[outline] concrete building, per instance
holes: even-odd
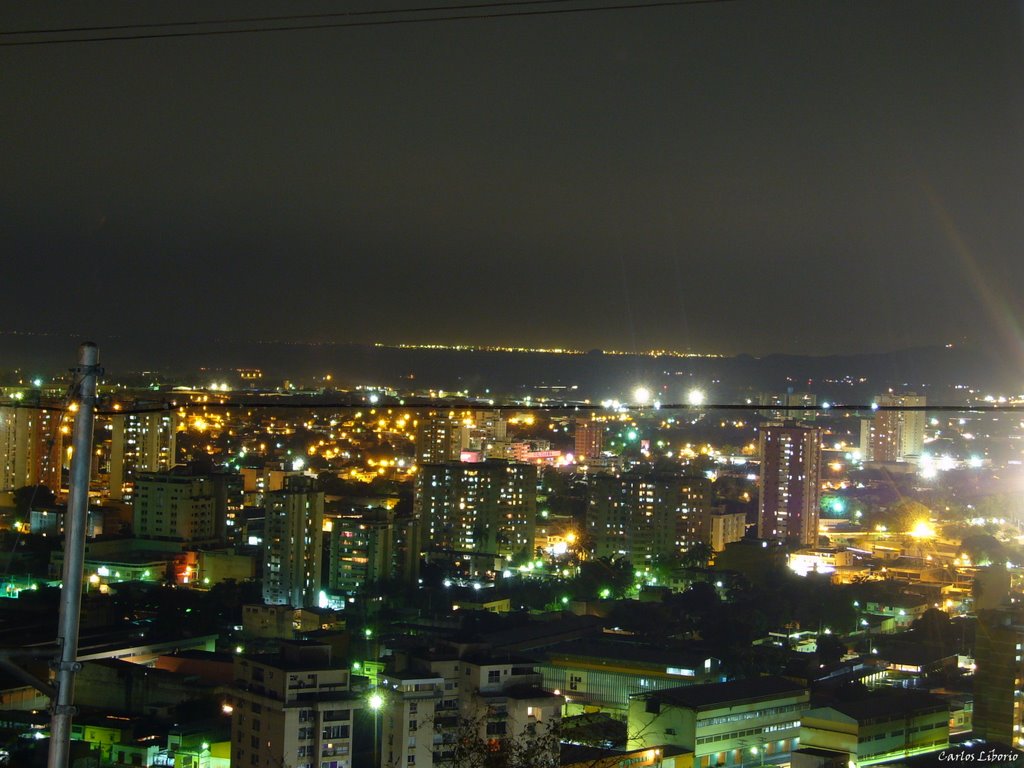
[[[867,766],[921,754],[937,752],[949,747],[949,706],[940,698],[921,692],[893,691],[860,700],[839,703],[806,711],[802,714],[799,740],[800,748],[793,753],[792,768],[820,768],[838,761],[842,765]]]
[[[268,605],[317,606],[321,582],[324,493],[316,489],[314,479],[303,476],[286,478],[284,489],[267,494],[265,499],[266,513],[264,541],[263,598]]]
[[[449,766],[453,760],[456,740],[471,733],[482,739],[495,742],[520,738],[526,734],[542,735],[545,729],[556,729],[561,717],[562,697],[541,688],[542,679],[530,661],[506,654],[494,654],[486,650],[462,652],[455,647],[413,655],[395,663],[399,667],[381,677],[380,689],[386,701],[381,709],[382,727],[380,766]]]
[[[622,716],[628,713],[630,696],[658,690],[721,681],[719,660],[705,654],[684,653],[637,643],[603,639],[586,639],[558,644],[546,649],[543,662],[539,664],[545,688],[560,691],[566,698],[565,714],[570,715],[598,710]]]
[[[767,419],[798,419],[806,421],[815,419],[816,414],[814,410],[805,410],[817,407],[817,396],[807,392],[795,392],[790,390],[785,393],[763,393],[758,397],[759,405],[764,407],[759,413]]]
[[[979,611],[975,645],[974,706],[973,716],[974,734],[989,741],[1011,745],[1017,748],[1024,747],[1024,710],[1020,693],[1024,684],[1024,610],[1006,607]]]
[[[590,458],[599,457],[604,449],[604,424],[585,418],[578,418],[573,421],[575,425],[574,440],[574,455],[578,463]]]
[[[430,549],[490,553],[501,556],[517,556],[524,552],[532,554],[535,535],[537,508],[537,468],[530,465],[494,460],[479,463],[463,464],[454,462],[422,465],[415,479],[414,514],[421,525],[423,546]]]
[[[0,410],[0,491],[10,491],[23,487],[41,484],[56,492],[61,490],[61,471],[64,461],[63,443],[65,435],[70,436],[71,419],[62,420],[63,412],[54,409],[2,406]]]
[[[895,394],[890,393],[877,396],[875,400],[879,408],[871,419],[862,420],[860,451],[865,461],[884,463],[917,463],[923,451],[926,414],[923,408],[927,403],[926,397],[913,394]],[[921,410],[899,410],[903,408],[912,408]]]
[[[328,585],[332,591],[355,593],[362,586],[391,578],[395,572],[393,561],[394,539],[394,511],[382,508],[346,514],[340,513],[329,513],[325,515],[324,529],[329,538]]]
[[[161,472],[138,473],[135,477],[133,505],[134,533],[137,538],[170,540],[188,543],[203,543],[224,540],[226,525],[226,506],[224,496],[214,475],[205,474],[193,467],[180,466]]]
[[[313,607],[299,608],[283,605],[273,605],[251,604],[243,606],[242,617],[242,630],[246,636],[267,639],[295,639],[311,632],[344,630],[347,622],[335,611]]]
[[[716,553],[724,550],[726,545],[743,539],[746,533],[746,512],[728,512],[723,508],[715,509],[700,509],[696,517],[696,532],[699,539],[710,546]]]
[[[419,414],[415,426],[415,457],[417,465],[445,463],[451,461],[458,461],[462,448],[462,424],[456,413],[452,411],[427,410]]]
[[[628,728],[629,748],[651,747],[661,744],[671,744],[694,752],[694,765],[698,768],[717,766],[749,766],[784,760],[797,745],[802,713],[808,708],[809,694],[805,688],[781,677],[760,677],[729,682],[676,688],[634,695],[630,699]]]
[[[599,474],[589,478],[590,491],[586,519],[586,528],[595,557],[629,557],[635,567],[647,566],[654,558],[681,553],[698,542],[698,518],[707,514],[711,494],[710,483],[706,478],[679,475],[671,473],[631,473]]]
[[[130,499],[135,479],[139,473],[167,471],[176,464],[176,438],[180,417],[176,411],[155,411],[151,412],[117,414],[112,417],[110,425],[111,429],[109,467],[109,494],[112,499]]]
[[[330,646],[304,641],[283,641],[280,654],[237,657],[235,664],[235,682],[231,689],[232,721],[232,742],[231,765],[241,768],[351,768],[353,749],[353,713],[364,706],[363,697],[351,690],[350,671],[332,659]]]
[[[803,547],[817,544],[820,491],[821,459],[821,429],[793,422],[777,422],[764,424],[760,431],[760,450],[761,462],[758,536],[762,539],[797,543]]]
[[[504,447],[507,440],[507,421],[503,413],[499,410],[482,410],[463,415],[460,426],[460,451],[467,451],[480,452],[485,458],[504,458]]]

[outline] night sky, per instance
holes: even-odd
[[[0,332],[123,333],[173,347],[201,334],[234,339],[469,343],[737,352],[849,353],[964,341],[1020,355],[1024,291],[1024,43],[1021,4],[994,2],[748,2],[421,24],[78,44],[0,47],[3,269]],[[385,6],[367,3],[7,3],[0,11],[2,30],[326,12]],[[601,6],[601,0],[580,0],[560,7]]]

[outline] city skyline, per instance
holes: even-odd
[[[720,353],[857,353],[966,342],[1021,365],[1018,296],[1009,288],[1024,277],[1015,244],[1021,241],[1021,58],[1019,10],[1013,4],[867,3],[854,6],[734,2],[599,11],[600,3],[566,2],[572,13],[253,34],[50,44],[62,35],[0,36],[6,101],[19,106],[1,131],[9,159],[0,217],[19,265],[0,317],[4,331],[60,332],[90,337],[124,333],[174,347],[203,334],[247,340],[464,344]],[[35,4],[5,12],[3,31],[209,20],[209,9],[197,6],[115,8]],[[321,4],[221,6],[220,18],[338,11]]]

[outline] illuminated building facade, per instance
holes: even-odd
[[[536,466],[505,461],[493,460],[479,463],[463,464],[453,462],[423,465],[417,475],[414,500],[414,512],[421,525],[423,546],[440,550],[492,553],[504,556],[513,556],[533,551],[537,510],[537,471]]]
[[[354,750],[353,739],[354,711],[364,707],[363,696],[351,690],[350,671],[337,659],[332,660],[331,646],[309,642],[282,641],[280,654],[237,657],[234,663],[235,685],[230,689],[232,713],[231,765],[276,768],[291,766],[298,768],[351,768]]]
[[[507,438],[507,421],[501,412],[497,410],[487,410],[485,411],[475,411],[465,416],[462,421],[461,428],[460,446],[462,450],[481,451],[484,455],[489,457],[494,455],[496,450],[500,450]]]
[[[263,593],[264,602],[271,605],[290,605],[294,607],[305,607],[317,605],[321,582],[324,493],[315,487],[315,481],[308,476],[287,477],[283,490],[268,493],[265,498],[266,515],[264,540]]]
[[[354,592],[364,585],[388,579],[393,575],[392,558],[394,534],[394,512],[381,508],[353,514],[326,514],[324,527],[329,539],[328,585],[333,591]]]
[[[809,707],[809,692],[805,687],[780,677],[766,676],[720,683],[688,686],[637,694],[630,697],[628,722],[629,748],[642,748],[665,743],[694,751],[694,768],[709,768],[713,766],[746,766],[775,764],[786,760],[799,741],[802,712]]]
[[[109,480],[109,492],[112,499],[129,499],[136,474],[143,472],[160,472],[175,466],[176,438],[179,416],[174,411],[157,411],[159,412],[116,414],[111,419],[111,432]]]
[[[698,526],[698,534],[701,540],[708,544],[716,553],[724,550],[726,545],[743,539],[746,533],[746,512],[728,512],[723,508],[703,511],[697,518]]]
[[[574,455],[577,461],[582,461],[588,458],[600,457],[604,448],[604,424],[585,419],[577,419],[575,423],[574,446]]]
[[[418,768],[453,765],[457,755],[457,739],[465,734],[466,723],[478,723],[480,738],[494,743],[530,734],[539,736],[560,726],[563,697],[542,688],[543,678],[531,661],[482,650],[462,655],[440,649],[411,656],[402,668],[389,671],[381,680],[380,690],[386,700],[382,707],[381,766],[414,766]],[[558,759],[558,754],[541,754],[536,758],[539,763],[551,764]],[[557,741],[550,746],[557,750]]]
[[[836,703],[803,712],[799,737],[801,748],[794,754],[794,758],[808,754],[820,759],[822,755],[834,755],[836,764],[865,766],[920,754],[939,752],[949,746],[949,705],[941,699],[921,691],[893,691],[868,699]],[[941,764],[940,757],[935,764]]]
[[[139,473],[136,477],[133,504],[134,533],[137,538],[169,540],[191,543],[223,542],[228,538],[241,497],[241,480],[238,475],[207,472],[195,465],[182,465],[162,472]]]
[[[870,420],[862,421],[861,442],[861,453],[865,460],[884,463],[918,462],[923,451],[926,412],[922,410],[883,410],[879,409]],[[877,397],[875,402],[882,407],[906,407],[923,408],[927,402],[926,397],[913,394],[885,394]]]
[[[799,543],[802,547],[817,544],[820,490],[821,460],[821,429],[792,422],[778,422],[764,424],[760,431],[760,448],[761,462],[758,536],[762,539]]]
[[[616,475],[606,474],[593,475],[589,480],[590,488],[586,525],[594,555],[598,557],[629,557],[635,567],[647,565],[656,557],[681,553],[699,541],[699,518],[706,515],[710,501],[710,481],[703,477],[685,476],[669,473],[625,473]]]
[[[420,414],[416,423],[415,442],[416,451],[415,456],[418,465],[455,461],[459,459],[462,447],[462,425],[455,412],[444,412],[429,410]]]
[[[62,412],[53,409],[4,406],[0,408],[0,490],[8,491],[23,487],[41,484],[55,492],[60,492],[64,429],[70,430],[70,419],[62,425]]]

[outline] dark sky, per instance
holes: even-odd
[[[156,344],[178,345],[199,334],[258,339],[555,345],[639,350],[661,347],[707,352],[856,352],[965,341],[1021,354],[1020,318],[1024,309],[1024,65],[1021,3],[752,1],[712,5],[248,35],[0,48],[1,229],[4,253],[0,330],[135,334]],[[320,12],[385,7],[371,2],[288,3],[25,2],[0,8],[2,30]]]

